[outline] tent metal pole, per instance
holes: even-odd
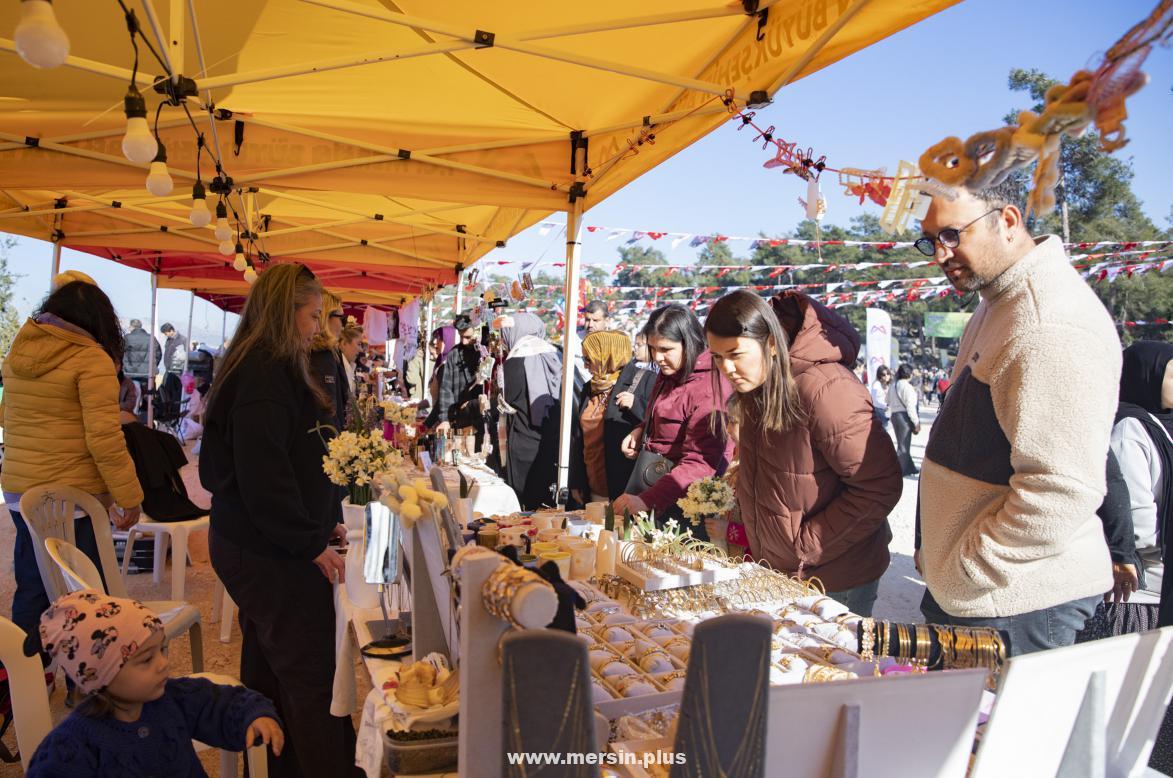
[[[227,316],[228,312],[226,308],[222,308],[222,328],[221,343],[219,347],[222,350],[226,341]]]
[[[162,27],[156,14],[152,0],[139,0],[154,35],[158,51],[164,62],[167,71],[171,73],[173,82],[177,83],[176,75],[180,74],[171,57],[171,48],[168,44],[168,39],[163,35]],[[182,29],[182,14],[180,16],[180,29]],[[173,27],[176,23],[172,18]],[[172,8],[172,17],[175,12]]]
[[[429,298],[425,311],[425,338],[423,374],[425,386],[425,397],[430,399],[429,385],[431,376],[434,371],[431,362],[430,347],[434,321],[433,320],[433,300]]]
[[[846,24],[857,15],[870,0],[857,0],[829,25],[796,62],[791,65],[769,88],[768,94],[772,96],[781,88],[789,83],[807,67],[815,57]]]
[[[564,327],[562,348],[563,358],[562,384],[559,427],[559,447],[557,481],[559,506],[566,503],[562,492],[568,485],[570,448],[576,373],[574,345],[576,324],[577,296],[581,266],[581,229],[584,198],[576,197],[567,212],[566,271],[564,295]]]
[[[190,292],[189,309],[189,313],[186,333],[187,341],[187,345],[185,349],[183,373],[188,373],[190,352],[192,347],[192,328],[194,309],[195,294],[194,290]]]
[[[51,271],[50,276],[50,287],[52,286],[52,282],[60,272],[61,254],[62,249],[61,244],[58,240],[53,240],[52,245]]]
[[[61,144],[46,140],[40,140],[37,148],[107,163],[136,168],[140,170],[147,170],[149,165],[132,162],[126,158]],[[169,167],[168,171],[173,176],[193,181],[197,178],[194,173]],[[0,132],[0,140],[14,141],[24,141],[11,133]]]
[[[0,219],[29,217],[45,215],[55,215],[74,212],[89,212],[115,208],[112,204],[116,198],[103,198],[90,194],[88,195],[77,195],[78,198],[87,200],[98,204],[86,206],[67,206],[63,208],[48,207],[24,210],[25,206],[21,205],[19,210],[6,210],[0,213]],[[127,208],[190,199],[190,194],[169,196],[165,198],[151,198],[139,201],[121,201],[121,208]],[[68,196],[69,192],[62,192]]]
[[[456,292],[454,304],[454,316],[458,315],[462,312],[464,277],[464,272],[463,270],[457,275],[456,284]]]
[[[158,276],[157,271],[152,270],[150,275],[151,279],[151,326],[148,347],[148,365],[147,426],[153,429],[154,415],[154,400],[156,387],[157,367],[156,363],[157,357],[157,343],[156,334],[158,327],[157,295],[158,287]]]
[[[103,76],[107,76],[125,83],[130,81],[132,73],[130,69],[112,65],[71,55],[67,57],[64,66]],[[136,84],[148,88],[161,79],[161,77],[144,71],[140,69],[136,76]],[[0,51],[17,52],[14,41],[6,38],[0,38]]]
[[[475,44],[470,41],[459,40],[432,43],[413,48],[382,50],[312,62],[305,62],[295,65],[235,73],[203,79],[198,85],[205,89],[215,89],[278,79],[384,62],[394,61],[475,48]]]
[[[169,0],[169,37],[167,42],[169,46],[169,61],[172,65],[172,83],[178,83],[179,76],[185,71],[185,25],[184,0]],[[144,0],[146,5],[151,5],[150,0]]]

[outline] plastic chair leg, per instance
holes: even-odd
[[[238,775],[237,768],[237,756],[236,752],[224,750],[220,750],[220,766],[219,775],[223,778],[234,778]]]
[[[217,576],[215,580],[210,619],[208,623],[217,623],[221,618],[223,602],[223,597],[225,590],[223,584]]]
[[[195,622],[188,631],[188,636],[190,641],[192,664],[194,673],[198,673],[203,672],[204,662],[203,656],[202,633],[201,623]]]
[[[128,532],[126,541],[121,569],[121,573],[124,583],[127,581],[129,564],[132,558],[135,544],[140,534],[133,526]]]
[[[219,639],[221,643],[230,643],[233,622],[235,618],[235,614],[236,606],[225,588],[222,596],[221,605],[221,611],[220,634]]]
[[[177,601],[184,601],[185,580],[188,545],[188,533],[186,527],[176,526],[172,529],[172,566],[171,599]]]
[[[246,752],[247,765],[250,778],[268,778],[267,746],[262,745],[249,748]]]
[[[163,570],[165,566],[169,538],[167,532],[158,529],[154,532],[155,538],[155,544],[153,572],[153,583],[157,584],[161,583]]]

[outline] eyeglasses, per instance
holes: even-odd
[[[936,252],[936,245],[939,241],[941,246],[952,249],[959,246],[961,233],[988,215],[999,212],[1002,208],[996,208],[988,211],[960,228],[947,228],[940,231],[936,237],[922,237],[914,242],[914,246],[919,252],[928,257],[933,257]]]

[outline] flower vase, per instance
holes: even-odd
[[[362,533],[365,529],[365,518],[366,504],[355,504],[348,498],[342,502],[343,518],[348,533],[357,532]]]

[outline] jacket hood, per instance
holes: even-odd
[[[777,295],[769,301],[790,340],[789,354],[793,371],[797,376],[815,365],[840,363],[849,369],[854,367],[860,348],[860,339],[858,333],[846,318],[805,294],[789,291]]]
[[[100,348],[92,336],[84,330],[51,314],[44,314],[27,320],[15,338],[5,363],[16,375],[26,378],[38,378],[59,367],[63,361],[77,352],[79,348]]]

